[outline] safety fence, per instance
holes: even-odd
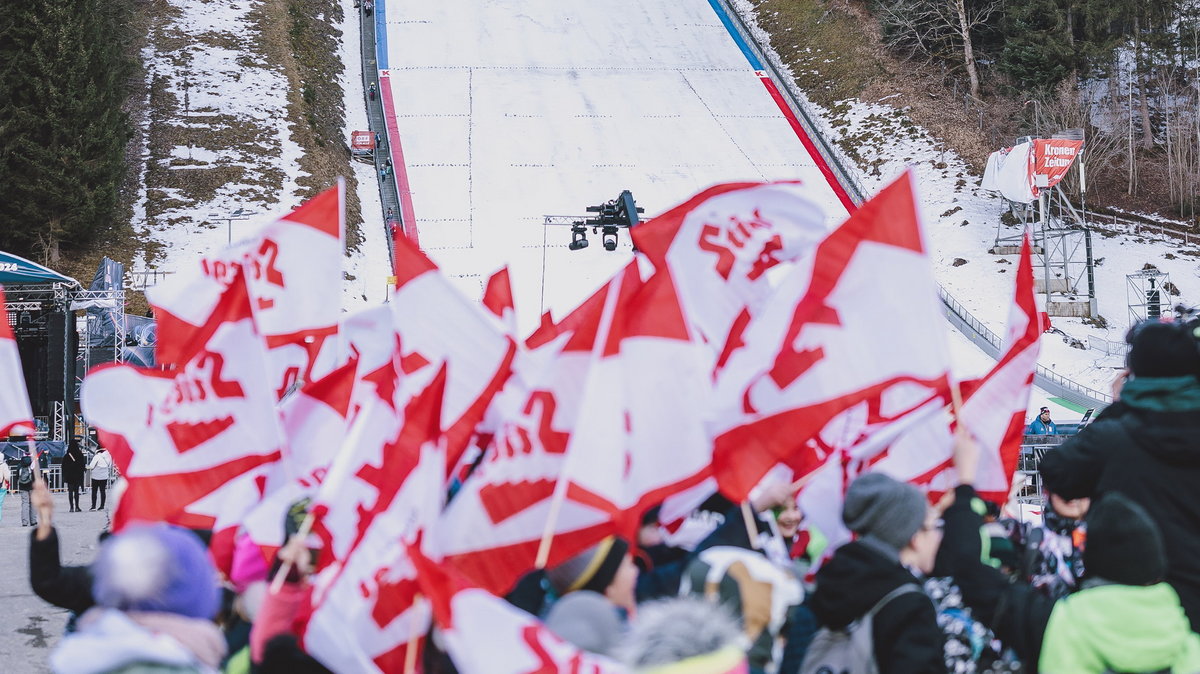
[[[1096,350],[1108,355],[1114,355],[1123,356],[1129,351],[1129,346],[1125,341],[1116,342],[1093,336],[1087,336],[1086,341],[1087,347],[1091,350]]]
[[[43,476],[51,492],[64,492],[68,490],[62,476],[61,465],[57,464],[52,464],[49,468],[43,470]],[[11,470],[13,480],[11,491],[16,492],[20,491],[17,479],[18,470],[14,467]],[[91,488],[92,480],[89,474],[85,472],[84,480],[82,486],[82,491],[89,491]],[[107,482],[109,487],[113,485],[119,477],[113,469]]]
[[[1020,485],[1016,494],[1017,503],[1040,504],[1044,502],[1044,491],[1040,474],[1040,463],[1046,452],[1051,449],[1060,445],[1068,439],[1071,435],[1026,435],[1023,440],[1014,481],[1019,481]]]

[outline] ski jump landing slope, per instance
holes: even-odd
[[[532,330],[544,308],[560,312],[572,308],[631,257],[624,235],[616,252],[604,252],[597,235],[585,251],[568,251],[569,227],[543,227],[543,215],[578,214],[629,189],[649,218],[715,183],[746,180],[800,179],[807,184],[833,224],[845,218],[847,210],[707,0],[444,0],[437,2],[378,3],[378,21],[386,25],[386,45],[381,43],[381,80],[395,116],[394,133],[404,156],[396,180],[407,185],[420,246],[448,273],[462,279],[466,290],[476,296],[490,271],[509,263],[522,331]]]
[[[848,204],[863,197],[834,160],[823,140],[806,132],[799,109],[751,36],[722,0],[441,0],[437,2],[376,3],[376,17],[381,88],[406,231],[415,231],[422,248],[471,296],[479,296],[490,272],[509,265],[521,334],[532,330],[546,309],[558,316],[575,306],[631,257],[625,236],[616,252],[606,252],[591,232],[589,248],[569,252],[570,229],[543,225],[544,215],[577,215],[629,188],[649,218],[714,183],[750,180],[802,180],[833,225],[846,217]],[[969,338],[982,337],[960,318],[951,322]]]

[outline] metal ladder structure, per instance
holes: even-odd
[[[360,24],[362,73],[364,99],[367,109],[370,130],[376,133],[379,139],[374,154],[374,174],[378,182],[381,206],[380,220],[384,229],[389,252],[389,260],[394,259],[393,240],[386,221],[386,215],[390,210],[402,227],[408,224],[401,221],[401,211],[398,191],[394,180],[379,180],[379,171],[391,156],[391,150],[387,132],[379,80],[376,33],[376,16],[374,12],[368,15],[360,1],[358,11]],[[374,101],[365,92],[373,84],[377,92]],[[364,219],[368,218],[364,212]]]

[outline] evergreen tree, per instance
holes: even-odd
[[[60,243],[67,248],[82,245],[112,224],[125,169],[124,152],[132,130],[123,108],[127,97],[126,83],[134,67],[127,54],[131,0],[26,0],[0,3],[0,184],[4,184],[6,198],[0,201],[0,248],[27,255],[55,254]]]
[[[1005,43],[1000,54],[998,68],[1024,89],[1050,89],[1065,78],[1076,66],[1073,38],[1067,28],[1068,23],[1065,11],[1055,0],[1025,0],[1019,3],[1011,3],[1006,7],[1004,19]]]

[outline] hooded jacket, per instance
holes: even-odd
[[[1057,601],[1039,593],[1026,583],[1011,583],[1003,574],[982,562],[980,530],[983,524],[978,498],[972,486],[958,486],[954,503],[944,514],[945,531],[937,565],[952,574],[962,590],[964,602],[1033,671],[1084,674],[1110,672],[1200,672],[1200,637],[1192,632],[1175,591],[1166,583],[1142,586],[1097,583]]]
[[[1103,585],[1085,589],[1056,603],[1046,628],[1039,668],[1042,672],[1149,672],[1170,671],[1182,674],[1200,671],[1200,637],[1193,633],[1176,594],[1169,584],[1159,583],[1149,586]]]
[[[883,553],[861,542],[853,542],[840,547],[816,575],[816,589],[809,604],[820,625],[832,629],[843,629],[862,616],[889,592],[907,583],[921,584],[918,580],[896,560],[890,559]],[[897,597],[880,609],[873,620],[873,641],[875,658],[882,674],[945,672],[944,637],[938,625],[934,606],[929,597],[922,593],[907,593]]]
[[[1040,468],[1046,490],[1067,499],[1096,496],[1111,491],[1120,492],[1143,507],[1162,531],[1168,565],[1167,580],[1178,593],[1194,630],[1200,631],[1200,492],[1200,410],[1172,403],[1171,395],[1181,389],[1174,379],[1195,381],[1194,377],[1149,380],[1130,380],[1122,394],[1122,399],[1103,411],[1097,420],[1055,450],[1047,451]]]

